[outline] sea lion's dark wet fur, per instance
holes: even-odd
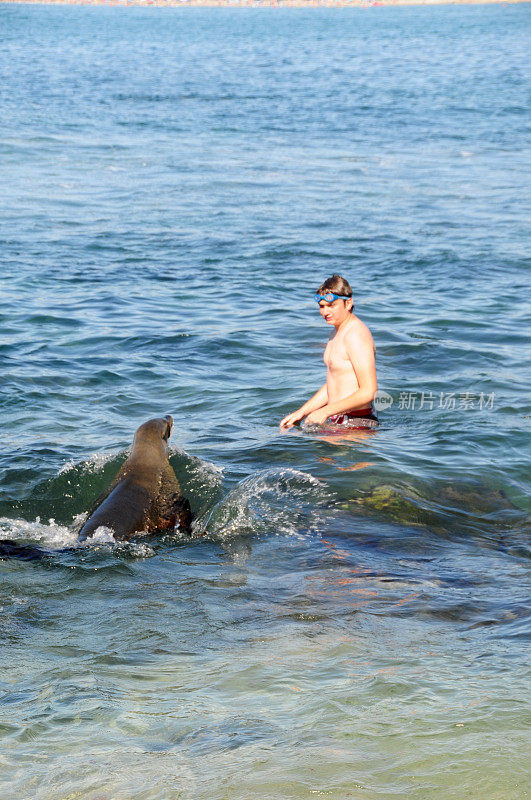
[[[164,418],[150,419],[138,428],[135,434],[131,454],[105,493],[97,500],[86,521],[79,530],[78,539],[82,541],[90,537],[102,526],[111,529],[115,538],[123,540],[139,534],[149,534],[174,528],[178,521],[180,529],[190,533],[192,517],[188,500],[182,496],[180,486],[168,459],[168,442],[174,422],[169,415]]]

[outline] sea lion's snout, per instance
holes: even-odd
[[[173,426],[173,418],[169,414],[164,417],[164,418],[167,424],[165,431],[163,433],[162,438],[166,441],[168,441],[171,435],[172,430]]]

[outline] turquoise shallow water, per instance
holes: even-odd
[[[0,256],[2,284],[0,303],[0,534],[42,546],[51,554],[41,562],[1,561],[1,798],[149,800],[274,798],[354,800],[520,800],[527,797],[529,486],[528,250],[529,192],[529,6],[339,9],[161,9],[0,6]],[[318,283],[336,269],[351,279],[359,313],[375,334],[380,385],[394,399],[375,435],[330,439],[313,432],[279,433],[277,421],[323,382],[321,354],[328,336],[311,297]],[[106,538],[69,553],[76,521],[123,462],[137,425],[166,412],[176,419],[171,461],[192,503],[201,537],[187,542],[177,535],[123,545]]]

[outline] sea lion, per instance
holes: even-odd
[[[178,481],[168,459],[168,442],[173,426],[173,418],[168,415],[163,418],[150,419],[139,427],[135,434],[131,454],[107,490],[96,502],[78,533],[78,540],[83,541],[92,536],[99,527],[111,528],[115,539],[127,540],[136,534],[144,535],[174,528],[178,521],[181,530],[190,533],[192,518],[189,501],[183,497]]]

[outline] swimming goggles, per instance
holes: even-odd
[[[322,300],[328,303],[332,303],[334,301],[338,299],[352,299],[351,297],[338,295],[330,292],[323,295],[315,294],[315,301],[319,304]]]

